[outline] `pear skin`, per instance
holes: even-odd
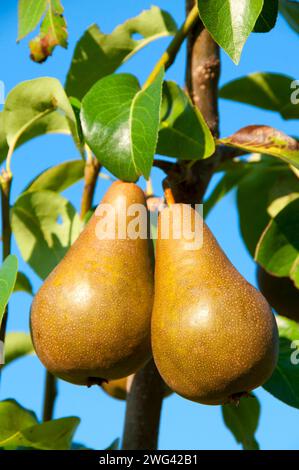
[[[269,273],[260,266],[258,266],[257,273],[258,286],[260,290],[274,310],[280,315],[284,316],[292,320],[299,322],[299,289],[297,289],[289,277],[277,277]]]
[[[229,261],[205,223],[203,222],[203,243],[200,248],[190,249],[191,240],[181,237],[176,239],[172,229],[168,239],[161,236],[161,216],[169,215],[171,228],[174,215],[174,208],[183,210],[183,204],[175,204],[166,209],[159,215],[158,236],[156,244],[155,297],[152,321],[152,345],[154,360],[161,375],[169,387],[177,393],[186,398],[203,404],[216,405],[238,400],[263,383],[270,377],[277,363],[278,349],[278,335],[276,323],[270,307],[264,297],[244,279]],[[194,230],[195,213],[193,209],[191,218]]]
[[[154,288],[153,269],[153,250],[151,241],[140,237],[133,239],[125,235],[125,239],[119,239],[117,230],[121,223],[118,219],[131,204],[140,204],[147,210],[143,191],[133,183],[116,182],[111,185],[98,208],[78,238],[61,261],[47,278],[35,297],[31,308],[31,330],[33,342],[37,355],[48,370],[55,375],[74,384],[91,385],[128,376],[143,366],[151,358],[150,327]],[[112,204],[116,214],[116,223],[113,233],[116,239],[111,239],[111,224],[101,231],[109,233],[109,239],[99,239],[99,209],[103,208],[103,204]],[[134,219],[136,215],[129,215],[125,212],[125,229]]]

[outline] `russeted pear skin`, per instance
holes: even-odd
[[[274,310],[279,314],[297,322],[299,321],[299,289],[297,289],[291,279],[286,277],[277,277],[269,273],[260,266],[258,266],[257,275],[258,285],[260,290]]]
[[[175,208],[183,211],[184,204],[174,204],[160,213],[158,227],[158,238],[156,244],[155,297],[152,321],[152,346],[154,359],[161,376],[170,388],[185,398],[204,404],[215,405],[236,401],[249,392],[264,383],[271,375],[276,365],[278,352],[278,334],[275,319],[265,298],[245,280],[229,261],[205,223],[203,221],[203,245],[197,249],[188,249],[193,241],[183,237],[175,238],[172,229]],[[170,234],[169,239],[161,237],[161,217],[167,213],[170,220]],[[195,213],[192,208],[192,221],[194,230]]]
[[[61,261],[47,278],[35,297],[31,308],[31,330],[34,347],[38,356],[47,369],[55,375],[74,384],[91,385],[128,376],[144,365],[151,358],[150,327],[154,290],[152,245],[149,238],[117,238],[118,218],[132,204],[146,205],[143,191],[133,183],[115,182],[110,187],[100,204],[109,204],[114,207],[116,216],[115,239],[101,239],[97,236],[98,208],[78,238]],[[130,215],[125,212],[125,220],[126,228],[136,217],[136,213]]]

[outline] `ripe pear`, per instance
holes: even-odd
[[[136,214],[131,215],[126,211],[133,204],[140,204],[147,216],[146,202],[143,191],[133,183],[116,182],[112,184],[92,217],[78,238],[61,261],[47,278],[33,301],[31,313],[31,329],[34,346],[38,356],[47,369],[55,375],[74,384],[91,385],[128,376],[144,365],[151,358],[150,329],[154,284],[153,275],[153,250],[151,242],[147,237],[128,237],[127,228],[136,218]],[[115,210],[115,227],[108,222],[107,213],[99,215],[106,204]],[[125,227],[125,237],[120,239],[118,230],[120,226]],[[99,238],[99,224],[102,220],[101,236]]]
[[[126,400],[127,395],[130,391],[133,380],[135,374],[133,374],[128,377],[122,378],[123,379],[113,380],[108,382],[104,382],[101,386],[104,391],[110,396],[117,399],[122,400]],[[164,398],[166,398],[173,393],[165,383],[165,391]]]
[[[299,320],[299,289],[297,289],[289,277],[277,277],[269,273],[260,266],[258,266],[257,273],[258,286],[260,290],[272,307],[278,314],[286,317],[298,322]]]
[[[156,245],[155,294],[152,322],[152,345],[154,360],[161,375],[170,388],[187,399],[204,404],[216,405],[238,400],[263,383],[270,377],[276,365],[278,352],[278,335],[276,323],[270,307],[264,297],[244,279],[229,261],[205,223],[200,219],[203,232],[203,243],[196,246],[194,242],[197,237],[178,236],[173,227],[177,211],[183,212],[185,206],[191,210],[192,229],[194,232],[196,217],[200,217],[194,210],[183,204],[175,204],[166,209],[159,215],[158,234]],[[168,238],[162,234],[162,216],[170,219],[170,232]]]

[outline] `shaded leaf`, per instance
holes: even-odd
[[[9,255],[5,260],[2,265],[0,269],[0,327],[2,321],[6,306],[12,293],[16,281],[18,266],[18,258],[14,255]]]
[[[174,82],[169,82],[163,83],[163,95],[161,113],[161,124],[156,152],[160,154],[188,160],[205,158],[211,156],[215,150],[215,144],[211,133],[199,110],[193,106],[189,98],[183,90]]]
[[[22,408],[16,401],[7,400],[0,403],[0,417],[1,421],[0,440],[0,447],[12,450],[20,447],[25,448],[48,450],[66,450],[70,449],[73,436],[80,421],[79,418],[71,417],[58,419],[38,424],[35,416],[29,411]]]
[[[229,404],[222,406],[222,413],[225,424],[230,430],[238,443],[242,444],[243,450],[258,450],[259,446],[255,438],[255,434],[257,429],[260,415],[260,404],[258,400],[254,395],[250,397],[241,399],[239,405]]]
[[[160,108],[162,89],[163,69],[153,83],[145,89],[141,89],[137,80],[134,76],[127,74],[111,75],[98,81],[85,96],[82,102],[81,118],[83,131],[86,141],[97,158],[114,176],[126,181],[135,181],[142,175],[147,179],[150,173],[157,143],[160,114]]]
[[[277,366],[272,376],[263,386],[267,391],[277,398],[290,406],[297,408],[299,408],[299,324],[284,317],[276,316],[279,330],[280,342],[279,358]]]
[[[72,133],[74,140],[79,148],[80,142],[78,134],[76,118],[71,105],[60,82],[54,78],[42,77],[20,83],[8,94],[4,108],[4,124],[7,141],[10,146],[14,146],[42,134],[55,132],[56,133]]]
[[[298,33],[299,33],[299,5],[298,1],[284,0],[280,0],[279,7],[280,5],[280,10],[286,20],[291,28]]]
[[[30,56],[33,61],[40,63],[44,62],[53,52],[54,48],[59,45],[67,49],[67,38],[68,36],[66,22],[63,13],[64,10],[61,4],[60,0],[48,0],[48,8],[40,27],[40,32],[37,37],[30,41],[29,45],[31,53]]]
[[[279,112],[284,119],[299,119],[299,104],[294,104],[291,102],[292,84],[295,80],[291,77],[274,73],[254,73],[247,76],[232,81],[222,87],[219,93],[219,97],[248,104],[264,109]]]
[[[263,4],[263,0],[197,0],[198,4],[199,14],[204,25],[214,39],[227,53],[236,64],[238,64],[245,43],[249,35],[252,31],[262,10]]]
[[[25,37],[37,27],[46,9],[47,5],[47,0],[18,0],[18,37],[17,41],[19,41]]]
[[[277,157],[294,166],[299,168],[299,142],[293,138],[288,136],[282,132],[269,126],[248,126],[241,129],[229,137],[218,140],[221,143],[230,146],[240,148],[249,152],[256,152]]]
[[[117,438],[104,450],[119,450],[120,439],[118,438]]]
[[[38,175],[27,187],[24,191],[51,190],[57,192],[61,192],[63,191],[84,177],[84,168],[85,164],[83,160],[71,160],[73,161],[68,161],[49,168],[43,172]]]
[[[260,264],[270,273],[280,277],[290,277],[294,282],[298,289],[299,287],[299,240],[298,236],[299,230],[299,199],[297,198],[291,202],[271,220],[263,234],[257,246],[255,257],[256,261]]]
[[[5,343],[5,360],[4,367],[6,366],[15,360],[29,354],[33,354],[34,350],[30,335],[23,332],[11,332],[6,334]]]
[[[31,295],[33,295],[33,291],[31,282],[30,281],[26,275],[22,272],[18,271],[17,276],[16,282],[14,288],[14,292],[18,292],[21,291],[26,292]]]
[[[278,10],[279,0],[264,0],[263,8],[259,16],[254,28],[254,32],[261,33],[265,33],[270,31],[275,26],[278,14]]]
[[[248,250],[254,257],[255,250],[262,233],[272,217],[273,217],[292,200],[299,197],[299,181],[290,169],[286,165],[282,164],[278,160],[276,165],[268,163],[258,165],[239,183],[237,194],[237,199],[241,233]]]
[[[64,198],[57,193],[46,190],[41,191],[27,192],[20,196],[14,204],[11,217],[12,229],[19,249],[23,258],[39,276],[44,280],[62,258],[78,235],[80,231],[81,225],[78,215],[72,205]]]
[[[66,91],[69,96],[74,96],[81,99],[94,84],[100,79],[107,75],[111,74],[123,63],[139,50],[151,42],[163,37],[174,35],[177,29],[174,21],[168,13],[153,5],[149,10],[145,10],[139,15],[118,26],[111,34],[103,34],[96,24],[88,28],[77,44],[75,50],[70,69],[67,76],[66,85]],[[141,39],[135,39],[134,35],[140,35]]]
[[[0,113],[0,164],[4,161],[7,155],[8,151],[8,145],[7,143],[5,130],[4,123],[4,114],[2,110]]]
[[[248,175],[251,170],[251,164],[241,164],[238,168],[234,168],[226,172],[217,185],[216,185],[208,199],[204,203],[204,216],[207,217],[212,208],[227,194],[235,187],[240,184],[244,177]]]

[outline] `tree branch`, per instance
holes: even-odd
[[[57,379],[48,371],[46,371],[45,392],[44,396],[43,417],[43,421],[48,421],[52,419],[53,415],[55,402],[57,394]]]
[[[10,214],[10,198],[12,179],[12,174],[4,170],[3,171],[0,177],[1,195],[1,207],[2,229],[2,245],[3,247],[2,256],[3,262],[10,253],[11,251],[11,239],[12,231],[11,233]],[[0,331],[0,341],[5,342],[6,331],[8,315],[8,307],[7,305],[2,321]],[[1,368],[0,373],[1,375]]]

